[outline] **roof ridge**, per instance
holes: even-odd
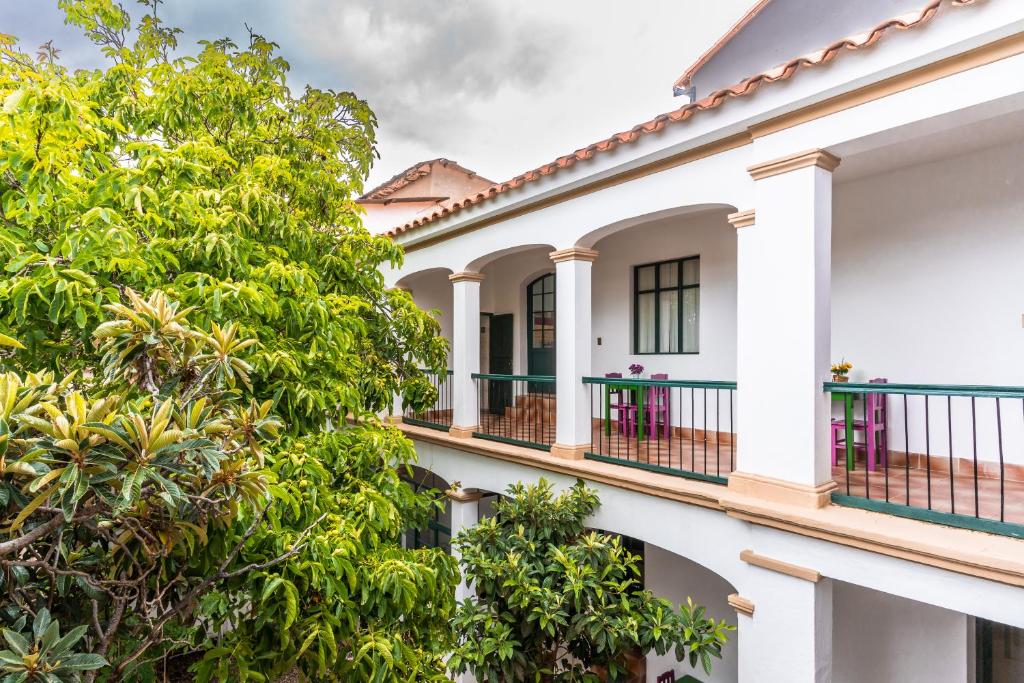
[[[385,199],[399,190],[431,173],[435,164],[440,163],[446,167],[453,167],[464,172],[468,175],[478,177],[487,182],[493,182],[466,168],[454,161],[443,157],[431,159],[418,162],[396,174],[386,181],[379,184],[359,197],[358,201],[380,200]]]
[[[923,25],[933,18],[943,3],[948,2],[956,8],[976,4],[980,0],[933,0],[918,10],[909,11],[879,23],[869,30],[840,39],[823,48],[803,55],[744,79],[733,85],[716,91],[695,102],[657,116],[626,131],[615,134],[541,166],[523,173],[507,181],[495,184],[483,191],[473,194],[429,214],[389,230],[387,234],[393,237],[492,198],[500,194],[594,157],[598,153],[609,151],[620,145],[633,143],[643,136],[659,132],[669,124],[683,122],[698,112],[717,108],[729,99],[747,96],[755,92],[762,84],[788,80],[800,69],[830,63],[843,49],[856,50],[872,46],[892,29],[905,30]]]
[[[693,63],[685,71],[673,84],[674,90],[689,90],[691,78],[729,42],[737,35],[769,4],[772,0],[760,0],[742,16],[710,47]],[[683,94],[679,92],[675,94]]]

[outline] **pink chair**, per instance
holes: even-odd
[[[648,433],[653,434],[657,437],[663,434],[666,439],[671,439],[670,408],[670,388],[666,386],[650,386],[648,390],[647,398],[644,407]],[[651,380],[668,380],[667,373],[651,374]]]
[[[629,402],[628,391],[620,388],[609,390],[610,410],[617,415],[617,419],[620,431],[628,436],[636,435],[636,420],[637,406]],[[622,378],[622,373],[618,372],[604,374],[606,378]]]
[[[887,455],[888,451],[887,436],[887,402],[885,394],[872,393],[865,396],[867,420],[857,419],[853,420],[854,449],[861,448],[865,450],[868,470],[873,471],[877,469],[877,464],[879,460],[884,468],[888,466]],[[846,424],[845,419],[832,419],[831,424],[831,450],[833,467],[838,464],[838,452],[841,448],[845,450],[845,442]],[[880,384],[888,383],[886,378],[869,379],[869,383]],[[858,433],[865,435],[862,441],[857,440]]]

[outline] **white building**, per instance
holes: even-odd
[[[451,532],[476,519],[479,496],[544,476],[564,486],[581,477],[599,490],[603,505],[592,526],[643,541],[647,584],[675,601],[690,596],[739,626],[711,678],[667,657],[649,657],[645,675],[751,683],[1024,681],[1024,390],[1024,298],[1024,3],[1019,0],[863,0],[853,1],[763,0],[676,83],[680,108],[501,184],[452,200],[391,229],[408,254],[403,267],[385,277],[437,315],[453,350],[436,409],[401,420],[426,470],[466,491],[450,508]],[[831,383],[830,364],[845,358],[854,364],[849,385]],[[638,380],[629,376],[633,362],[645,366]]]

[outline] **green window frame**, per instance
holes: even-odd
[[[633,267],[633,353],[637,355],[691,355],[699,353],[700,320],[700,255],[691,256],[637,265]]]

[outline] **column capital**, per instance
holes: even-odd
[[[755,225],[755,209],[749,209],[747,210],[741,211],[729,214],[727,217],[728,222],[736,229],[747,227],[751,227]]]
[[[550,252],[549,256],[552,261],[556,263],[576,260],[594,262],[599,254],[596,250],[582,247],[571,247]]]
[[[464,282],[481,282],[485,279],[482,273],[467,271],[465,271],[450,274],[448,279],[453,283]]]
[[[807,167],[815,166],[830,172],[834,171],[840,164],[840,158],[823,149],[815,149],[764,162],[748,167],[748,172],[755,181]]]
[[[727,597],[727,602],[737,613],[752,617],[754,613],[754,603],[750,600],[741,596],[734,592]]]
[[[451,500],[455,502],[473,502],[478,501],[483,497],[483,493],[476,491],[469,491],[462,489],[450,490],[446,492],[446,496]]]

